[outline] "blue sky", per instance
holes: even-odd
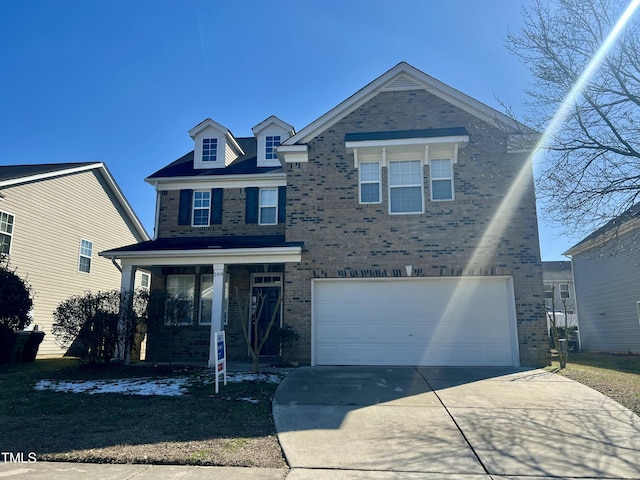
[[[104,161],[151,235],[153,231],[155,190],[142,179],[194,148],[187,131],[208,116],[227,127],[237,136],[252,136],[251,128],[273,113],[299,130],[402,60],[488,105],[502,111],[499,99],[521,116],[530,75],[522,63],[507,51],[503,43],[508,31],[518,31],[522,20],[521,9],[529,0],[283,0],[276,2],[253,0],[0,0],[0,165],[15,164]],[[542,260],[563,260],[561,253],[580,239],[559,235],[560,230],[540,220]]]

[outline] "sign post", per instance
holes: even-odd
[[[226,352],[225,331],[215,332],[215,356],[216,360],[215,367],[215,392],[218,393],[219,391],[219,377],[224,374],[224,385],[227,385],[226,356]]]

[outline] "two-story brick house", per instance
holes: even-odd
[[[528,159],[536,132],[402,62],[300,131],[272,116],[253,128],[254,137],[238,138],[210,118],[190,130],[195,150],[146,178],[157,190],[156,230],[154,240],[101,253],[122,260],[124,289],[129,288],[136,267],[153,271],[152,288],[193,297],[193,308],[176,336],[149,337],[148,350],[153,360],[161,360],[170,351],[174,361],[214,362],[211,338],[215,330],[226,329],[231,358],[247,358],[240,322],[249,322],[236,299],[266,294],[265,319],[279,305],[279,322],[289,325],[301,336],[293,358],[310,364],[469,365],[540,365],[546,363],[547,340],[544,312],[543,285],[531,167]]]

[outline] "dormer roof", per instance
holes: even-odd
[[[229,129],[215,121],[210,118],[207,118],[188,131],[191,138],[195,140],[198,136],[208,128],[212,128],[216,130],[222,134],[229,143],[230,146],[236,150],[237,150],[238,156],[241,156],[245,154],[244,152]]]
[[[270,126],[275,125],[287,132],[289,137],[295,134],[295,130],[293,126],[273,115],[272,115],[267,118],[252,128],[253,133],[257,137],[264,130]]]

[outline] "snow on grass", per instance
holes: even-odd
[[[140,395],[179,396],[188,393],[188,386],[198,380],[193,377],[167,377],[165,378],[144,378],[80,381],[41,380],[34,386],[35,390],[42,391],[47,390],[56,392],[97,394],[110,393],[115,393],[127,395]],[[227,377],[227,382],[236,383],[251,381],[269,383],[280,383],[281,377],[275,374],[229,373]],[[215,383],[215,374],[208,374],[199,380],[206,384]],[[220,382],[224,381],[221,376]],[[249,399],[241,399],[249,401]]]
[[[57,392],[97,394],[108,393],[116,393],[128,395],[143,395],[180,396],[187,392],[186,386],[190,382],[187,377],[177,378],[149,379],[150,378],[106,380],[80,381],[66,381],[44,380],[39,381],[35,386],[35,390],[49,390]]]

